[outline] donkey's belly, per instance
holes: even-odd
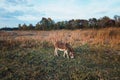
[[[59,51],[66,51],[66,49],[62,49],[58,48]]]

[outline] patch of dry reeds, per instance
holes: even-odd
[[[0,41],[1,41],[0,43],[2,43],[2,41],[9,41],[7,42],[12,44],[19,43],[23,43],[20,45],[26,45],[24,44],[31,45],[36,45],[40,43],[38,42],[47,42],[54,43],[56,41],[60,41],[67,42],[74,46],[79,46],[84,44],[95,45],[108,45],[112,47],[119,46],[120,46],[120,28],[103,28],[105,29],[94,30],[88,29],[90,30],[64,30],[42,31],[9,31],[11,32],[1,31],[0,34]]]

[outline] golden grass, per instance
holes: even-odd
[[[12,42],[13,40],[17,42],[21,42],[24,43],[29,42],[27,43],[32,44],[36,43],[37,44],[38,42],[42,42],[47,41],[45,42],[55,43],[53,42],[60,40],[58,41],[68,42],[72,45],[75,46],[79,46],[84,44],[95,45],[107,45],[112,47],[119,46],[120,46],[120,28],[103,28],[105,29],[94,30],[88,29],[90,30],[64,30],[42,31],[13,31],[9,32],[1,31],[0,34],[0,40],[4,41],[5,40]]]

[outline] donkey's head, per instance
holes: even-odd
[[[74,58],[74,52],[73,51],[69,53],[70,58]]]

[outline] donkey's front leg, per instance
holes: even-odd
[[[65,58],[66,52],[64,51],[63,57]]]
[[[68,51],[66,49],[65,53],[67,57],[68,58],[69,58]]]

